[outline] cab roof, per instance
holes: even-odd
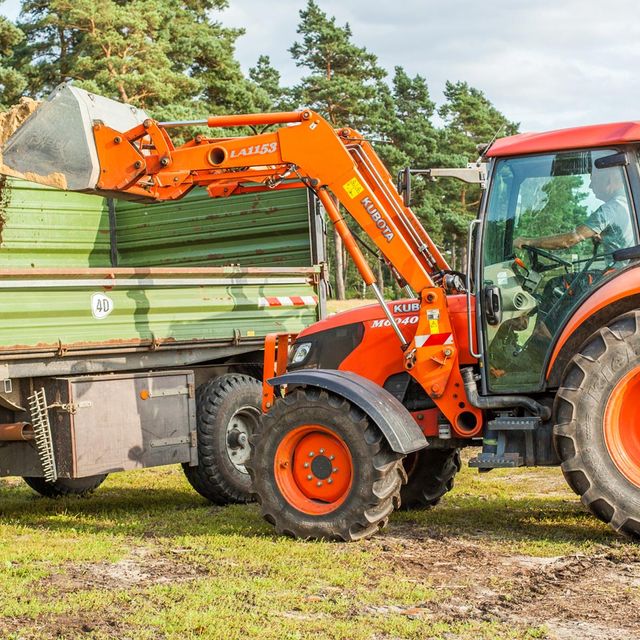
[[[578,127],[539,133],[524,133],[496,140],[485,155],[489,157],[498,157],[537,153],[552,152],[564,150],[594,147],[603,147],[640,141],[640,122],[632,121]]]

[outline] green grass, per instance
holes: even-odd
[[[178,467],[112,475],[91,499],[50,500],[37,497],[17,479],[0,481],[0,638],[238,638],[291,639],[494,638],[546,638],[543,627],[497,620],[467,619],[438,614],[438,607],[447,603],[455,586],[403,569],[404,537],[414,548],[428,549],[442,539],[480,545],[485,550],[536,556],[555,556],[582,553],[637,554],[637,549],[584,512],[576,498],[565,487],[558,469],[477,474],[467,469],[460,474],[455,489],[436,510],[396,513],[388,530],[369,542],[350,544],[303,542],[275,536],[270,526],[263,522],[255,505],[213,507],[192,491]]]

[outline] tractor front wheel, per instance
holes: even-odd
[[[316,388],[295,389],[276,402],[273,408],[263,419],[262,426],[251,438],[252,451],[248,467],[264,518],[273,525],[279,533],[299,538],[352,541],[370,536],[384,526],[393,510],[399,506],[401,485],[407,479],[402,464],[402,455],[392,451],[380,430],[359,409],[343,398]]]
[[[635,311],[620,316],[605,327],[595,332],[568,365],[555,405],[556,425],[554,429],[556,446],[562,461],[562,470],[569,484],[589,510],[616,530],[631,537],[640,538],[640,312]]]

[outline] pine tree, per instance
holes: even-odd
[[[208,18],[210,12],[226,7],[226,0],[192,0],[188,2],[172,0],[27,0],[23,2],[19,25],[27,37],[16,50],[14,63],[28,74],[30,92],[36,96],[43,96],[64,80],[73,79],[77,86],[144,108],[157,117],[188,117],[213,112],[250,110],[252,91],[233,56],[235,40],[243,31],[224,27]]]
[[[249,73],[249,77],[255,87],[256,91],[254,101],[260,111],[274,111],[289,110],[287,91],[280,84],[280,72],[272,66],[269,56],[261,55],[258,59],[255,67],[250,68]]]
[[[376,56],[351,42],[352,34],[350,25],[338,26],[334,17],[329,18],[313,0],[308,0],[306,7],[300,11],[300,21],[297,32],[301,37],[289,50],[297,66],[304,68],[309,72],[291,91],[291,99],[296,106],[306,106],[320,113],[335,127],[348,125],[365,133],[375,131],[375,124],[381,121],[384,111],[384,96],[388,95],[388,89],[383,81],[387,73],[378,65]],[[334,231],[335,263],[334,273],[337,299],[344,299],[346,292],[346,269],[340,237]]]
[[[441,131],[439,143],[441,166],[465,166],[467,162],[474,162],[479,155],[478,146],[489,144],[496,136],[500,137],[517,133],[519,124],[509,121],[486,97],[483,92],[470,86],[465,82],[447,82],[444,90],[445,102],[439,109],[439,114],[446,124]],[[452,266],[456,268],[461,267],[464,260],[467,233],[469,222],[475,217],[480,197],[479,187],[463,184],[452,180],[442,181],[440,204],[436,212],[442,221],[443,226],[444,244],[448,249]]]

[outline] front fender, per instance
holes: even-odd
[[[343,397],[361,409],[381,430],[392,450],[405,455],[426,447],[427,441],[422,431],[406,408],[392,395],[383,388],[364,377],[351,372],[325,369],[306,369],[288,373],[268,380],[272,386],[290,385],[318,387]]]

